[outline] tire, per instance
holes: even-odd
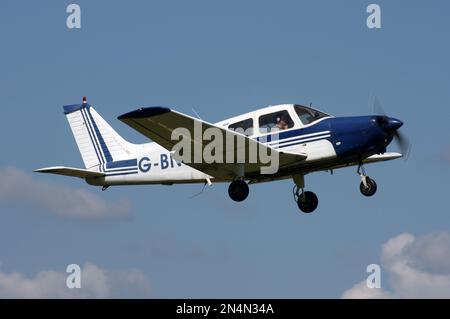
[[[318,206],[318,198],[315,193],[308,191],[305,192],[299,195],[297,202],[299,208],[302,212],[307,213],[312,213]]]
[[[229,184],[228,193],[231,199],[237,202],[240,202],[244,200],[248,197],[249,193],[249,189],[248,185],[245,181],[241,180],[236,180]]]
[[[368,177],[367,177],[366,181],[367,185],[367,188],[362,181],[360,184],[360,190],[361,194],[367,197],[371,197],[372,196],[376,193],[377,189],[377,185],[375,181],[372,179]]]

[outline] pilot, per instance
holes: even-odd
[[[285,130],[289,128],[288,125],[288,121],[286,117],[287,116],[280,116],[282,117],[277,117],[277,121],[276,126],[279,130]]]

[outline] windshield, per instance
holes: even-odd
[[[294,107],[296,112],[300,119],[303,124],[306,125],[310,124],[320,119],[326,117],[327,117],[331,116],[327,114],[309,107],[299,105],[295,105]]]

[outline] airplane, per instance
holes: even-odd
[[[320,171],[332,172],[338,169],[357,165],[357,172],[360,177],[360,192],[369,198],[377,192],[377,183],[365,173],[364,164],[387,161],[405,157],[409,151],[409,143],[399,131],[404,122],[383,114],[363,116],[335,117],[310,106],[291,104],[273,105],[227,119],[213,124],[166,107],[143,107],[122,115],[117,118],[153,141],[143,144],[134,144],[125,140],[109,125],[83,97],[82,103],[62,106],[79,149],[85,168],[77,168],[58,166],[38,169],[34,172],[56,174],[84,179],[88,184],[101,187],[105,191],[109,186],[158,184],[167,185],[193,183],[203,183],[204,187],[215,182],[229,182],[228,193],[232,200],[240,202],[246,199],[249,194],[249,185],[292,178],[294,183],[293,195],[299,209],[305,213],[312,213],[318,206],[318,197],[311,191],[305,191],[305,175]],[[262,174],[263,161],[258,159],[252,163],[247,157],[240,161],[208,162],[204,160],[182,162],[181,152],[175,154],[173,150],[176,144],[173,138],[174,131],[181,127],[187,134],[188,142],[204,151],[208,141],[192,137],[199,126],[204,130],[213,129],[233,138],[239,138],[245,142],[239,146],[234,144],[232,151],[240,148],[247,156],[253,146],[277,156],[277,169],[269,174]],[[395,138],[403,153],[387,152],[387,147]],[[225,148],[215,150],[224,154],[230,151]]]

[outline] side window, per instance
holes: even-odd
[[[259,119],[259,126],[261,133],[267,133],[273,131],[279,130],[283,130],[294,127],[294,123],[286,110],[276,112],[260,116]]]
[[[253,135],[253,119],[245,119],[247,120],[240,121],[229,125],[228,127],[229,129],[237,132],[238,133],[245,134],[243,135],[249,136]]]

